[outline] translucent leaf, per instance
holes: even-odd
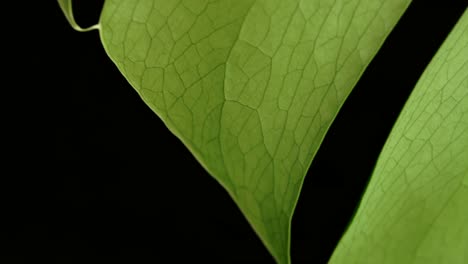
[[[380,156],[371,180],[355,217],[334,253],[330,263],[447,263],[456,264],[468,263],[468,11],[465,12],[420,79],[404,108]]]
[[[109,56],[146,103],[165,123],[170,130],[182,141],[209,173],[226,189],[275,259],[281,263],[289,263],[290,229],[291,219],[306,172],[326,132],[354,85],[408,5],[410,0],[232,0],[146,0],[132,1],[106,0],[100,19],[100,33],[103,44]]]

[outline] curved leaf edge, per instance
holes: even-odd
[[[363,210],[364,200],[368,194],[370,185],[374,179],[376,169],[378,168],[379,163],[384,162],[381,158],[382,153],[387,149],[387,145],[389,145],[389,140],[395,132],[396,128],[402,118],[402,114],[413,102],[413,97],[415,97],[415,91],[417,87],[422,85],[420,83],[425,75],[427,75],[427,70],[439,59],[440,53],[448,43],[448,41],[455,31],[459,31],[462,24],[466,27],[468,19],[468,10],[465,10],[461,15],[456,23],[439,46],[436,52],[425,68],[423,72],[420,76],[417,83],[415,84],[411,93],[398,115],[398,117],[391,129],[384,146],[383,146],[370,175],[371,175],[361,196],[357,205],[354,210],[352,215],[339,241],[334,248],[333,253],[328,262],[329,263],[343,263],[335,259],[335,258],[338,251],[342,251],[345,243],[344,240],[347,235],[350,235],[351,229],[355,223],[356,219]],[[468,188],[468,166],[466,172],[466,174],[461,176],[461,186]]]
[[[82,32],[86,32],[94,30],[100,30],[100,23],[98,23],[89,27],[83,28],[78,25],[74,17],[73,12],[72,0],[57,0],[60,7],[71,27],[77,31]]]
[[[238,204],[232,191],[219,179],[213,176],[214,174],[200,157],[202,157],[201,152],[194,146],[190,142],[176,127],[162,117],[147,99],[143,96],[139,90],[133,89],[141,99],[163,123],[172,134],[176,136],[202,167],[228,194],[249,224],[251,228],[273,258],[277,263],[281,263],[279,255],[273,253],[273,246],[259,234],[252,223],[246,216],[246,212]],[[294,216],[295,209],[297,205],[307,172],[306,173],[299,183],[299,191],[293,201],[292,214],[288,220],[287,241],[287,264],[291,264],[291,256],[290,252],[291,242],[291,234],[292,220]],[[107,44],[104,40],[103,31],[101,27],[101,21],[106,5],[104,3],[101,13],[98,24],[88,29],[77,31],[87,31],[95,29],[98,29],[102,45],[107,55],[121,73],[125,73],[124,69],[120,67],[116,60],[109,51]],[[338,111],[333,117],[331,121],[326,127],[325,132],[319,139],[319,148],[317,148],[313,154],[312,158],[307,166],[309,168],[313,161],[316,154],[319,150],[322,143],[326,136],[329,129],[339,114],[342,107],[346,102],[351,93],[351,92],[345,96],[343,101],[339,104]],[[357,78],[351,86],[354,88],[368,67],[379,51],[378,48],[370,57],[369,64],[365,65],[359,73]],[[382,47],[388,37],[397,25],[398,21],[391,26],[391,30],[389,32],[380,42],[378,46]],[[402,10],[402,16],[404,14],[411,3],[411,0],[406,2]],[[129,78],[124,74],[121,74],[132,87],[136,87]],[[60,1],[68,1],[66,0],[57,0]]]

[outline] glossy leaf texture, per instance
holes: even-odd
[[[153,0],[126,1],[106,0],[100,22],[102,42],[109,56],[146,103],[181,140],[210,174],[226,189],[277,262],[289,263],[289,256],[291,219],[306,172],[328,128],[363,71],[409,4],[409,0]]]
[[[399,117],[379,158],[371,180],[355,217],[331,258],[330,263],[448,263],[457,264],[468,263],[468,10],[463,15],[421,77]]]

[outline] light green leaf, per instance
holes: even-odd
[[[370,182],[356,215],[349,228],[336,249],[330,263],[442,263],[459,264],[468,263],[468,11],[465,12],[420,79],[404,108],[381,154]]]
[[[410,2],[409,0],[352,0],[348,1],[310,0],[151,0],[129,1],[106,0],[101,17],[101,38],[106,51],[134,88],[174,134],[178,136],[210,174],[214,176],[230,194],[275,259],[281,263],[289,263],[290,225],[293,212],[305,174],[330,124],[361,74]]]
[[[108,54],[131,84],[149,106],[182,141],[206,169],[226,189],[275,259],[281,263],[289,263],[290,226],[292,216],[306,172],[326,132],[341,106],[362,73],[411,0],[169,0],[148,0],[130,1],[106,0],[100,19],[101,39]],[[67,10],[67,1],[62,1],[62,9]]]
[[[83,28],[78,25],[75,20],[73,13],[72,4],[72,0],[58,0],[59,5],[65,15],[66,18],[72,27],[76,30],[82,32],[90,31],[95,29],[99,29],[99,25],[94,25],[90,27],[86,28]]]

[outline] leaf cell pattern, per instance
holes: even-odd
[[[359,77],[410,2],[406,0],[151,0],[128,1],[106,0],[101,16],[101,39],[108,54],[131,84],[149,106],[181,140],[210,174],[226,189],[278,263],[289,263],[290,223],[305,174],[328,128]]]
[[[468,11],[465,12],[420,79],[404,108],[380,156],[373,175],[354,220],[339,244],[329,263],[468,263],[468,95]]]

